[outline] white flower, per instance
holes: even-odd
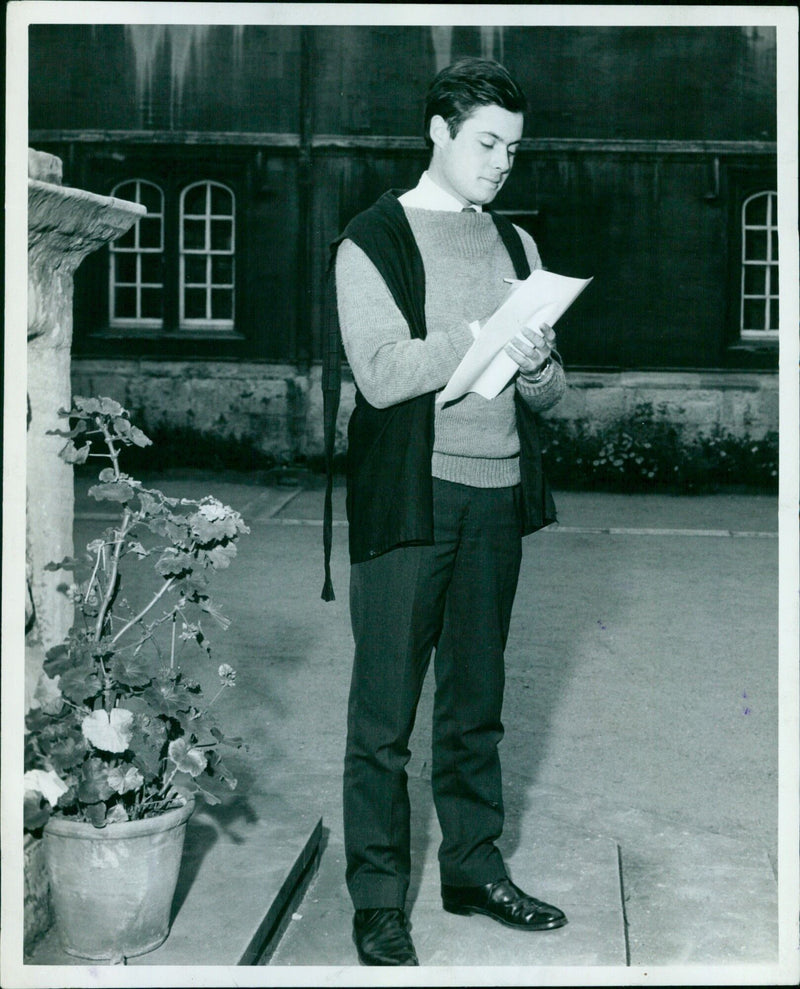
[[[229,664],[220,664],[218,671],[220,681],[223,686],[235,686],[236,672]]]
[[[133,715],[131,711],[121,708],[113,708],[110,715],[103,709],[94,711],[83,720],[81,727],[84,737],[95,747],[107,752],[120,753],[127,749],[132,737]]]
[[[56,806],[61,795],[66,792],[69,788],[53,770],[48,771],[36,769],[25,772],[24,777],[24,789],[40,792],[51,806]]]

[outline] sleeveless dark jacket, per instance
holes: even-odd
[[[431,459],[434,446],[434,391],[380,410],[369,404],[356,387],[356,403],[348,427],[347,480],[350,563],[364,562],[401,545],[433,543],[433,509]],[[335,291],[335,253],[343,239],[351,240],[367,255],[384,280],[409,327],[412,338],[425,338],[425,275],[422,259],[402,205],[398,201],[399,191],[386,192],[374,206],[356,216],[331,246],[323,376],[326,469],[328,473],[323,531],[325,562],[325,585],[321,596],[326,600],[334,599],[330,576],[332,466],[340,388],[341,347]],[[536,416],[517,392],[515,399],[517,429],[519,434],[522,505],[522,536],[556,521],[555,505],[543,471]],[[519,234],[504,216],[491,214],[520,280],[531,273]]]

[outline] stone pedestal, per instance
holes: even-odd
[[[57,456],[65,440],[47,432],[65,425],[57,410],[71,406],[70,359],[72,336],[73,273],[85,256],[124,233],[147,211],[143,206],[61,186],[61,160],[50,155],[29,150],[28,227],[28,286],[26,526],[26,577],[25,708],[29,710],[47,649],[63,640],[73,621],[73,607],[57,586],[70,578],[66,572],[45,572],[45,565],[73,554],[73,468]],[[43,907],[47,892],[43,871],[36,867],[36,842],[26,846],[25,932],[28,942],[48,926],[49,911]]]
[[[26,557],[28,587],[26,625],[26,708],[30,707],[45,651],[62,640],[74,620],[71,604],[57,588],[69,575],[43,571],[46,564],[72,554],[73,494],[73,468],[57,456],[65,440],[47,433],[66,424],[58,416],[58,409],[70,406],[70,354],[72,338],[73,273],[86,255],[126,232],[145,211],[143,206],[61,186],[61,160],[29,149],[28,292],[28,317],[27,378],[28,410],[26,487],[27,497]]]

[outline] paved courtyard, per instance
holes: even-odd
[[[558,525],[527,539],[508,650],[503,759],[507,812],[503,849],[517,883],[565,908],[572,921],[562,932],[520,937],[479,918],[453,918],[440,909],[436,868],[438,830],[429,790],[432,676],[423,693],[409,766],[415,850],[410,909],[421,966],[500,965],[530,972],[529,966],[765,966],[777,962],[778,763],[778,551],[776,498],[731,495],[688,498],[561,493]],[[347,596],[348,570],[342,488],[336,489],[333,568],[336,602],[322,603],[321,489],[317,478],[295,485],[244,483],[241,477],[188,472],[152,482],[177,495],[214,494],[240,510],[251,527],[230,570],[217,574],[215,598],[232,621],[229,631],[214,633],[211,666],[227,661],[237,669],[237,688],[222,695],[219,716],[231,732],[247,736],[250,752],[237,758],[241,794],[280,793],[323,820],[323,850],[318,870],[268,963],[280,981],[279,966],[352,966],[357,962],[350,936],[351,910],[344,891],[340,780],[351,650]],[[95,533],[98,506],[86,500],[79,485],[76,544]]]

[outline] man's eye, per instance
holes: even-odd
[[[483,142],[480,142],[484,148],[491,149],[494,147],[494,144],[485,142],[481,141]]]

